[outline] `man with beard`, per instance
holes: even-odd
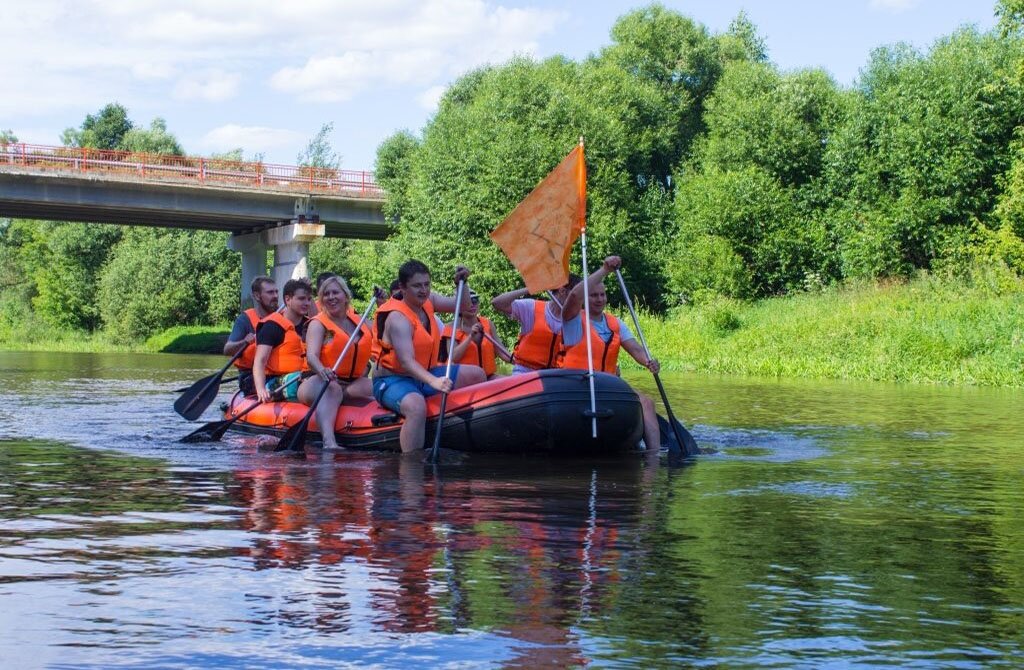
[[[266,276],[258,276],[251,282],[251,292],[254,306],[246,310],[237,317],[223,351],[224,355],[232,357],[241,349],[245,349],[244,353],[233,363],[238,369],[238,381],[240,390],[246,395],[255,395],[252,372],[256,348],[256,325],[268,315],[277,311],[278,307],[279,291],[274,281]]]

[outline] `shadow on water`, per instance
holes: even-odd
[[[189,429],[170,411],[171,389],[208,374],[220,358],[0,354],[0,654],[15,667],[367,666],[562,667],[585,664],[620,667],[886,665],[981,667],[1015,664],[1024,650],[1024,521],[1018,392],[666,377],[677,411],[700,442],[718,453],[673,471],[637,458],[584,462],[472,457],[431,470],[416,456],[322,453],[304,462],[258,452],[254,439],[233,436],[218,444],[184,445],[174,441]]]

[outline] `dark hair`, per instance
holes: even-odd
[[[582,277],[576,274],[570,273],[568,279],[566,286],[567,290],[571,290],[582,281]]]
[[[316,289],[318,294],[325,280],[336,275],[337,277],[336,273],[330,272],[323,272],[317,275],[316,282]]]
[[[302,278],[300,279],[292,279],[287,281],[284,286],[283,293],[285,299],[294,296],[295,293],[300,290],[304,290],[312,296],[313,292],[310,282],[306,279]]]
[[[401,282],[397,279],[394,279],[390,285],[389,289],[389,293],[393,293],[397,290],[399,290],[401,286]]]
[[[398,272],[398,280],[401,285],[407,284],[415,274],[425,274],[430,276],[429,268],[421,261],[414,259],[410,259],[401,265]]]
[[[259,275],[254,278],[251,283],[251,292],[254,294],[261,292],[264,284],[275,284],[274,280],[267,276],[263,275]]]

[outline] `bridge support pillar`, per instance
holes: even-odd
[[[268,247],[263,240],[260,233],[250,233],[242,235],[231,235],[228,239],[228,248],[241,254],[241,279],[240,302],[242,310],[252,307],[251,284],[255,277],[266,274],[267,268],[267,255]]]
[[[228,248],[242,254],[241,301],[243,309],[252,305],[250,284],[254,278],[265,273],[267,264],[267,252],[271,247],[274,251],[274,262],[271,277],[281,290],[288,280],[295,278],[309,278],[308,252],[310,242],[325,236],[325,226],[318,222],[298,221],[257,232],[240,235],[232,235],[228,240]]]
[[[286,225],[266,230],[261,233],[268,245],[274,248],[273,278],[281,289],[288,279],[300,278],[309,278],[308,252],[310,242],[325,236],[325,226],[319,223],[295,222]]]

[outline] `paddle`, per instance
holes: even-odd
[[[237,421],[261,404],[260,400],[256,400],[240,413],[229,419],[219,421],[209,422],[180,439],[180,442],[187,443],[214,441],[219,441],[229,428]],[[296,377],[274,391],[272,395],[277,395],[291,384],[300,380],[300,377]]]
[[[324,384],[302,420],[288,429],[273,450],[277,452],[286,450],[301,451],[304,446],[308,429],[308,425],[320,401],[330,386],[330,382]],[[362,333],[361,328],[366,321],[370,313],[376,306],[376,300],[372,297],[367,307],[331,369],[335,370],[346,355],[351,345],[360,338]],[[333,426],[327,427],[321,426],[321,431],[327,429],[334,430]]]
[[[222,377],[229,367],[243,354],[247,347],[242,347],[218,372],[203,378],[191,385],[174,403],[174,410],[185,419],[192,421],[199,417],[212,402],[218,393]]]
[[[506,357],[511,358],[511,354],[507,351],[497,339],[484,330],[482,334],[493,344],[498,353],[503,355]]]
[[[445,391],[442,395],[439,413],[438,417],[437,428],[429,460],[433,464],[437,463],[448,395]],[[454,312],[455,316],[452,330],[453,334],[458,332],[461,304],[463,291],[465,284],[465,279],[460,279],[457,285],[456,302]],[[445,378],[450,379],[451,368],[454,356],[449,354],[447,361],[445,372]],[[454,335],[452,340],[454,344]]]
[[[235,381],[239,378],[236,375],[235,377],[231,377],[223,379],[219,382],[219,386],[230,382]],[[183,393],[188,390],[192,387],[181,387],[170,392],[177,393]]]
[[[678,457],[681,453],[688,457],[699,455],[700,451],[693,437],[675,417],[670,405],[665,389],[657,373],[652,373],[655,380],[669,419],[669,425],[677,441],[669,441],[669,454]],[[648,360],[652,358],[650,351],[644,336],[636,313],[620,270],[616,269],[616,274],[621,290],[642,345]],[[655,448],[652,444],[647,448]]]

